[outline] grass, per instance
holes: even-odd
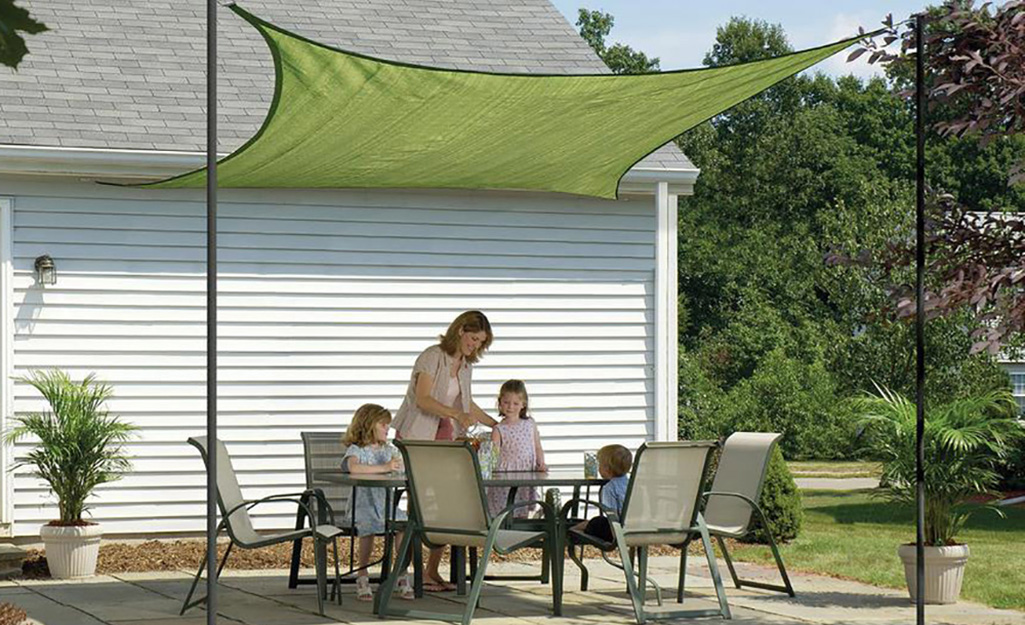
[[[803,496],[806,515],[800,538],[781,548],[788,570],[830,575],[886,587],[905,588],[903,569],[896,552],[899,544],[914,541],[914,511],[870,495],[869,491],[804,491]],[[981,509],[972,516],[959,538],[969,545],[971,552],[965,575],[962,598],[995,607],[1025,611],[1025,508],[1003,508],[1008,518],[1002,519],[993,512]],[[738,544],[736,553],[739,560],[771,564],[771,554],[766,546]]]
[[[787,461],[788,466],[795,477],[834,478],[848,478],[879,477],[881,473],[880,463],[861,461]]]

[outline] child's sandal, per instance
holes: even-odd
[[[369,577],[365,575],[361,575],[356,577],[356,598],[360,601],[373,601],[373,593],[370,586]]]
[[[398,592],[399,598],[406,600],[411,600],[415,599],[415,592],[408,573],[399,578],[396,588]]]

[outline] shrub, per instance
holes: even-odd
[[[778,446],[774,451],[769,463],[759,503],[768,521],[775,540],[783,542],[793,540],[799,535],[803,521],[803,511],[801,495]],[[755,527],[758,531],[752,532],[746,540],[764,543],[764,536],[756,519]]]
[[[999,468],[1000,480],[998,488],[1003,491],[1012,491],[1025,490],[1025,442],[1020,441],[1009,454],[1004,464]]]
[[[848,402],[839,399],[833,377],[819,360],[808,364],[789,357],[781,350],[773,350],[760,363],[751,378],[743,380],[727,392],[717,391],[701,376],[689,359],[681,369],[681,400],[679,429],[682,438],[721,438],[735,431],[778,432],[783,435],[780,446],[785,456],[791,459],[837,459],[850,457],[854,450],[856,427]],[[684,371],[690,376],[683,379]]]

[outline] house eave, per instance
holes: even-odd
[[[150,180],[168,177],[202,167],[206,157],[204,152],[109,149],[8,145],[0,145],[0,174],[72,177],[81,179]],[[621,193],[651,195],[655,194],[655,185],[660,182],[668,182],[670,193],[681,195],[691,194],[699,169],[677,169],[635,167],[622,177],[619,188]]]

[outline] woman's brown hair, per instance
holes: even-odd
[[[376,424],[383,421],[390,423],[392,419],[391,412],[379,405],[367,403],[357,409],[346,432],[344,440],[345,445],[354,445],[362,447],[377,444],[373,429]]]
[[[498,402],[500,403],[503,396],[509,393],[519,395],[523,401],[523,408],[521,409],[519,417],[525,419],[529,419],[529,398],[524,381],[512,379],[507,381],[502,385],[498,394]]]
[[[464,333],[475,333],[483,331],[486,335],[485,339],[474,353],[466,357],[466,361],[471,364],[476,363],[493,342],[493,335],[490,323],[486,316],[481,311],[466,311],[458,316],[450,325],[444,335],[439,336],[441,349],[451,356],[456,355],[459,349],[460,337],[460,330]]]

